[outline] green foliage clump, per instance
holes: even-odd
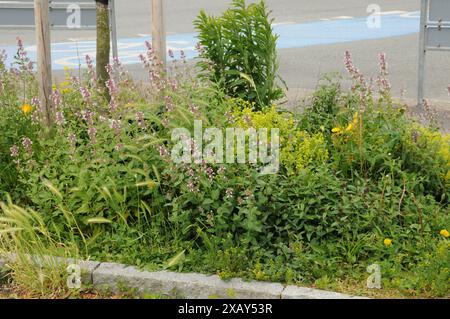
[[[198,64],[203,71],[205,76],[214,82],[219,84],[227,95],[244,99],[251,102],[255,102],[258,109],[270,105],[284,96],[283,91],[277,82],[279,78],[277,74],[278,70],[278,64],[276,46],[278,36],[274,35],[268,10],[264,1],[246,6],[245,0],[233,0],[232,7],[219,17],[208,16],[203,10],[194,23],[199,33],[199,39],[201,47],[200,55],[203,61]]]
[[[15,59],[14,65],[11,69],[7,69],[5,65],[6,55],[0,51],[0,112],[2,115],[0,118],[0,126],[2,130],[2,134],[0,134],[0,163],[1,167],[0,174],[0,199],[6,200],[5,194],[8,192],[22,198],[23,193],[18,180],[18,158],[11,155],[15,155],[15,149],[22,147],[23,138],[29,138],[33,144],[37,142],[39,127],[36,121],[31,115],[36,106],[32,105],[32,99],[37,93],[36,83],[33,75],[28,69],[28,60],[20,47]]]

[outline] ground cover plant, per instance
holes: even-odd
[[[210,77],[205,63],[214,63],[214,47],[201,46],[200,74],[189,71],[182,51],[166,72],[162,70],[150,45],[141,59],[150,79],[145,83],[134,82],[117,59],[109,66],[108,99],[98,85],[90,56],[86,57],[87,69],[80,78],[67,70],[66,80],[55,84],[52,95],[54,128],[48,133],[42,129],[35,81],[29,60],[20,41],[15,66],[6,68],[3,54],[0,59],[0,126],[0,195],[3,202],[0,217],[0,247],[3,253],[52,255],[126,263],[153,270],[162,269],[216,273],[225,278],[235,277],[297,284],[366,294],[367,267],[376,263],[381,269],[382,288],[395,296],[449,297],[449,242],[450,136],[432,125],[420,124],[408,116],[408,108],[391,98],[385,54],[379,54],[379,73],[372,82],[361,74],[347,51],[344,62],[354,85],[348,90],[335,79],[322,81],[311,99],[291,113],[274,105],[274,96],[258,101],[249,85],[235,95],[224,89],[224,82]],[[173,130],[181,127],[193,132],[195,120],[201,120],[204,127],[229,128],[278,128],[280,132],[280,169],[277,174],[261,175],[257,165],[208,163],[176,164],[171,156]],[[11,263],[12,279],[38,294],[45,294],[63,284],[61,270],[53,268],[48,280],[32,281],[42,269],[31,266],[27,258]],[[273,82],[266,84],[252,77],[257,92],[261,83],[269,93],[279,89]],[[197,25],[208,25],[202,13]],[[234,65],[235,61],[225,59],[222,63]]]

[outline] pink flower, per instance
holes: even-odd
[[[0,49],[0,63],[4,63],[6,61],[7,57],[7,55],[6,50],[2,49],[1,51]]]
[[[195,50],[201,54],[203,54],[205,50],[204,49],[202,45],[201,46],[200,42],[197,42],[195,46]]]
[[[227,120],[230,124],[234,123],[235,120],[234,117],[233,113],[231,111],[227,111],[225,114],[225,116],[227,119]]]
[[[120,131],[122,127],[121,122],[120,120],[110,119],[109,122],[110,128],[114,130],[117,133],[115,134],[120,134]]]
[[[88,134],[90,139],[90,143],[93,144],[97,143],[96,142],[97,129],[95,127],[91,126],[88,129]]]
[[[385,53],[381,53],[378,55],[379,61],[380,71],[381,75],[388,75],[388,66],[386,58],[386,54]]]
[[[146,129],[147,127],[144,117],[144,113],[140,111],[138,111],[135,117],[138,124],[138,128],[139,127],[143,129]]]
[[[198,112],[199,108],[198,106],[194,104],[190,104],[189,106],[189,110],[192,114],[196,114]]]
[[[164,126],[162,127],[168,128],[170,123],[168,118],[163,118],[161,122],[161,124]]]
[[[363,77],[359,70],[353,63],[353,61],[349,52],[350,51],[346,51],[345,54],[344,63],[347,70],[353,79],[363,81]]]
[[[169,153],[166,147],[164,146],[159,146],[159,153],[161,157],[165,157],[169,155]]]
[[[75,76],[71,76],[70,79],[72,86],[77,87],[80,85],[80,80],[79,78]]]
[[[119,152],[120,151],[123,149],[124,145],[121,143],[119,143],[115,145],[115,150]]]
[[[169,96],[165,96],[164,100],[165,98],[166,108],[167,112],[172,112],[175,108],[175,106],[171,97]]]
[[[76,147],[77,139],[75,134],[73,133],[69,133],[68,137],[67,138],[68,141],[72,149],[74,149]]]
[[[195,171],[191,168],[190,167],[187,171],[187,175],[191,177],[194,177],[195,173]]]
[[[192,179],[190,179],[187,184],[187,187],[189,191],[193,193],[197,192],[197,189],[195,183]]]
[[[82,112],[82,117],[89,126],[93,126],[93,115],[91,111],[87,110]]]
[[[114,98],[112,97],[109,103],[109,109],[110,113],[114,113],[117,109],[117,104]]]
[[[115,96],[118,92],[118,88],[114,80],[113,79],[109,79],[106,84],[107,87],[109,91],[110,96]]]
[[[89,102],[90,97],[91,95],[89,91],[86,87],[80,87],[80,92],[85,102]]]
[[[113,75],[113,68],[111,64],[108,64],[106,67],[107,72],[110,77]]]
[[[15,158],[18,157],[19,157],[19,147],[17,145],[13,145],[10,149],[11,157]]]
[[[85,59],[88,69],[88,73],[92,75],[96,74],[95,73],[95,70],[92,59],[91,58],[89,55],[86,55]]]
[[[31,156],[33,155],[33,151],[32,147],[33,143],[28,137],[26,137],[22,139],[22,145],[24,148],[26,152],[29,156]]]
[[[33,70],[33,64],[27,55],[27,53],[24,47],[23,41],[18,36],[17,38],[17,44],[18,48],[17,53],[17,57],[19,62],[20,70],[26,72],[32,72]]]
[[[388,65],[386,59],[386,55],[385,53],[381,53],[378,55],[380,71],[377,80],[378,87],[381,94],[385,95],[389,93],[391,89],[391,86],[389,81],[387,77],[388,75]]]
[[[55,118],[55,123],[59,126],[61,127],[66,123],[64,115],[62,111],[58,111],[57,113],[56,111]]]
[[[214,170],[210,167],[208,167],[205,171],[206,174],[209,180],[211,181],[213,180],[215,175]]]
[[[59,109],[62,103],[62,98],[60,93],[58,89],[57,89],[52,92],[51,97],[53,103],[56,109]]]

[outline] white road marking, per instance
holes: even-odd
[[[83,42],[90,41],[94,41],[97,39],[94,37],[84,37],[82,38],[69,38],[67,39],[71,42]]]
[[[287,25],[293,24],[297,23],[292,21],[288,21],[286,22],[279,22],[271,24],[274,26]]]
[[[384,12],[374,13],[374,15],[399,15],[407,13],[407,11],[382,11]]]
[[[405,18],[418,18],[420,17],[420,13],[419,11],[415,11],[413,12],[408,12],[400,15],[400,17]]]
[[[341,20],[350,19],[354,19],[354,17],[350,16],[336,16],[338,17],[334,17],[330,19],[337,20]]]

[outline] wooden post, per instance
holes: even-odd
[[[421,0],[421,15],[420,22],[419,45],[419,58],[418,81],[418,96],[417,100],[419,109],[423,110],[424,104],[425,77],[426,75],[425,68],[427,51],[426,47],[427,39],[427,34],[428,6],[429,3],[428,0]]]
[[[116,60],[119,58],[118,53],[118,46],[117,29],[115,5],[115,0],[109,0],[109,6],[110,14],[109,12],[110,24],[111,38],[113,59]]]
[[[39,97],[44,123],[49,129],[52,124],[52,105],[51,101],[52,85],[52,72],[50,28],[49,15],[49,0],[34,0],[35,10],[36,41],[37,43],[37,76],[39,84]]]
[[[157,58],[161,61],[163,65],[162,67],[165,69],[166,63],[166,37],[164,21],[164,7],[163,0],[152,0],[152,46],[155,52]]]
[[[109,79],[109,75],[108,73],[107,66],[110,62],[110,53],[111,49],[110,36],[109,5],[109,0],[96,0],[97,28],[96,53],[96,67],[97,79],[99,87],[105,95],[109,100],[109,95],[107,89],[106,83]]]

